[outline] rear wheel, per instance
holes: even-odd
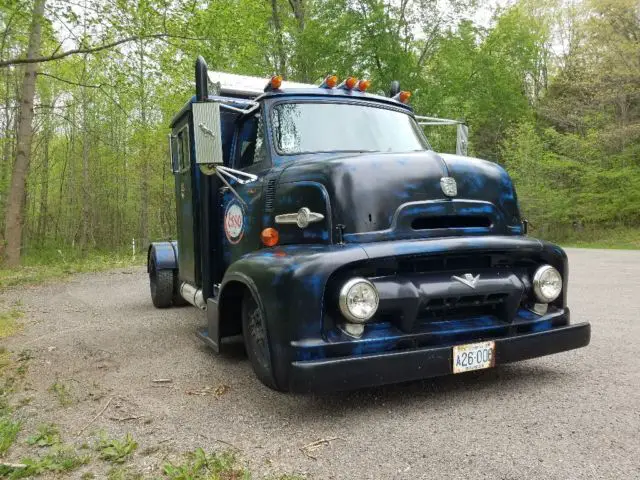
[[[149,273],[151,297],[153,305],[157,308],[167,308],[171,306],[173,302],[173,270],[158,270],[153,257],[151,260]]]
[[[246,351],[255,373],[259,380],[267,386],[275,390],[281,390],[277,385],[274,379],[265,319],[262,311],[251,293],[247,291],[243,297],[242,310],[242,318],[243,334]]]

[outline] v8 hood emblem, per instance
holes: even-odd
[[[455,275],[451,277],[452,280],[456,280],[468,286],[473,289],[475,289],[480,277],[480,275],[479,274],[474,277],[471,273],[467,273],[462,276],[463,277],[455,276]]]

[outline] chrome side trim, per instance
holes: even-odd
[[[296,213],[289,213],[277,215],[275,217],[275,224],[296,224],[300,228],[306,228],[309,224],[319,222],[325,219],[323,214],[310,211],[307,207],[303,207]]]

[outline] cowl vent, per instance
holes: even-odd
[[[273,212],[274,207],[275,195],[275,190],[276,180],[272,179],[268,180],[265,193],[265,212],[269,213]]]

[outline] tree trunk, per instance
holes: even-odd
[[[46,244],[46,236],[48,228],[48,206],[49,174],[49,154],[51,135],[51,109],[46,114],[44,123],[43,156],[42,168],[41,172],[42,184],[40,194],[40,200],[37,230],[37,240],[40,245]],[[54,99],[53,104],[56,104]]]
[[[271,0],[272,14],[272,20],[275,32],[278,59],[277,60],[277,73],[281,75],[286,79],[286,56],[284,46],[282,29],[278,7],[278,0]]]
[[[82,87],[81,93],[82,97],[82,183],[82,214],[80,244],[80,248],[83,255],[86,254],[88,245],[90,225],[90,193],[89,170],[89,152],[88,101],[87,87]],[[85,55],[83,67],[82,81],[86,82],[86,57]]]
[[[17,140],[17,151],[12,176],[7,208],[5,214],[5,239],[6,243],[5,258],[5,264],[9,267],[17,266],[20,260],[26,178],[29,166],[31,151],[33,110],[34,103],[37,63],[26,64],[22,89]],[[44,12],[45,0],[35,0],[27,54],[27,58],[33,58],[39,55],[41,40],[41,25]]]
[[[149,241],[149,223],[148,219],[149,209],[149,162],[147,148],[147,138],[148,130],[147,128],[146,91],[144,61],[144,43],[141,39],[139,50],[139,74],[141,122],[142,139],[141,144],[142,165],[141,166],[141,190],[139,244],[141,249],[147,248]]]
[[[297,35],[301,36],[305,29],[305,4],[304,0],[288,0],[297,23]],[[308,59],[304,57],[300,58],[298,67],[299,69],[298,75],[302,81],[307,82],[313,81],[310,77],[310,71]]]
[[[4,120],[4,126],[5,130],[4,134],[3,155],[2,163],[0,173],[0,183],[2,190],[0,200],[0,212],[4,213],[7,201],[4,189],[8,182],[7,181],[11,171],[11,160],[13,157],[13,143],[10,139],[14,138],[15,123],[16,119],[13,110],[15,100],[8,95],[11,89],[11,75],[9,71],[5,72],[5,91],[7,96]],[[0,238],[0,251],[4,243],[4,238]],[[1,235],[4,236],[4,218],[3,218]]]

